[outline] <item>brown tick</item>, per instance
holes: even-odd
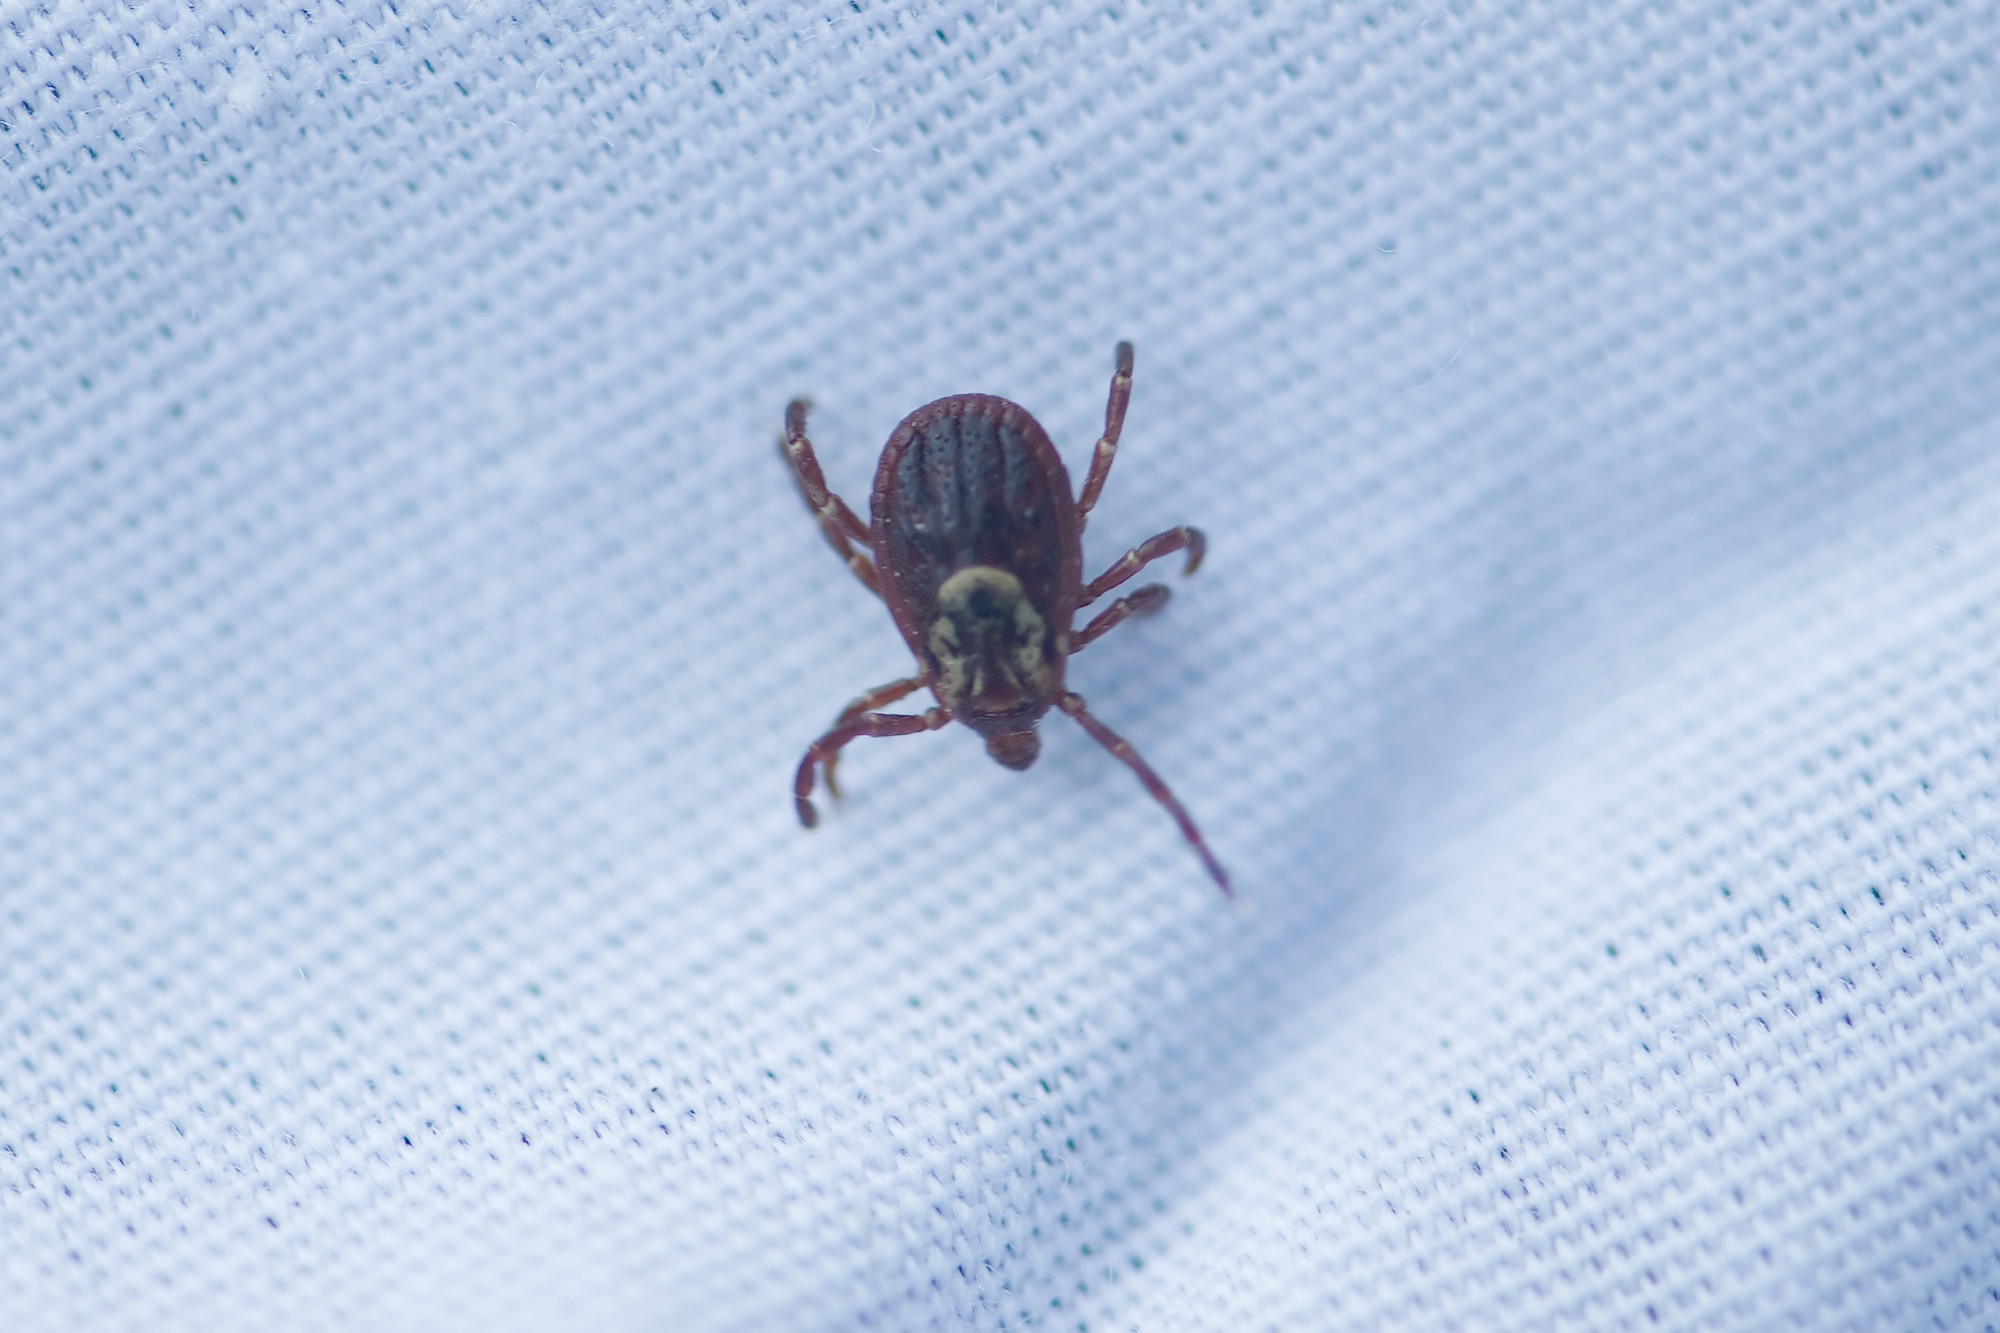
[[[889,737],[937,730],[955,718],[982,735],[989,755],[1006,767],[1026,770],[1039,755],[1038,722],[1051,707],[1059,708],[1126,765],[1169,812],[1226,896],[1233,896],[1229,880],[1180,802],[1128,743],[1095,718],[1065,683],[1066,659],[1132,615],[1155,612],[1171,595],[1167,586],[1153,583],[1115,601],[1075,632],[1074,615],[1157,559],[1185,548],[1187,575],[1198,569],[1206,546],[1200,531],[1183,525],[1149,538],[1087,584],[1082,579],[1081,533],[1114,459],[1131,391],[1133,347],[1117,345],[1105,421],[1081,494],[1073,500],[1067,470],[1046,432],[1024,408],[1003,398],[976,394],[952,395],[919,408],[897,425],[882,453],[872,490],[871,525],[828,488],[805,429],[808,403],[798,399],[788,406],[783,450],[828,541],[865,585],[883,599],[920,666],[918,674],[869,690],[843,709],[832,728],[810,746],[796,774],[795,797],[799,820],[810,829],[817,821],[811,798],[817,768],[824,768],[828,790],[838,796],[834,773],[841,748],[857,737]],[[873,711],[928,685],[939,702],[918,716]]]

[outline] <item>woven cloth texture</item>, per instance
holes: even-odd
[[[2000,1324],[2000,22],[1994,0],[743,2],[12,0],[0,5],[0,1328],[36,1330],[1978,1329]],[[1242,889],[1232,908],[1130,773],[1058,714],[1032,773],[1002,771],[965,730],[855,744],[811,834],[788,795],[798,756],[850,697],[912,669],[888,615],[825,549],[775,448],[787,399],[804,393],[831,483],[863,509],[878,448],[904,412],[948,392],[1002,393],[1037,414],[1081,481],[1121,337],[1138,347],[1125,442],[1085,541],[1091,573],[1157,530],[1198,523],[1211,553],[1166,606],[1079,654],[1070,680],[1177,790]]]

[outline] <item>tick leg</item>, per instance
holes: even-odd
[[[854,718],[906,697],[925,683],[925,678],[922,674],[872,689],[850,702],[837,717],[834,726],[838,728]],[[837,799],[841,796],[836,783],[835,771],[838,761],[838,752],[828,756],[824,762],[824,780],[829,793]]]
[[[1057,703],[1061,710],[1076,719],[1089,735],[1132,769],[1152,796],[1167,809],[1226,897],[1234,897],[1228,876],[1209,850],[1191,818],[1167,786],[1126,741],[1091,715],[1082,696],[1067,691]]]
[[[1077,506],[1079,529],[1083,527],[1089,513],[1099,499],[1115,456],[1131,392],[1134,358],[1133,346],[1128,342],[1120,341],[1114,352],[1115,366],[1107,403],[1105,429],[1095,447],[1092,459]]]
[[[1164,585],[1156,584],[1146,586],[1127,596],[1119,599],[1095,617],[1077,637],[1070,647],[1071,654],[1079,651],[1131,616],[1151,614],[1165,604],[1170,595],[1170,589]]]
[[[801,398],[789,404],[786,415],[786,435],[780,447],[791,466],[807,506],[812,511],[829,543],[870,591],[880,593],[876,570],[869,557],[854,549],[855,545],[869,546],[870,531],[842,498],[829,490],[804,427],[808,404]]]
[[[1127,553],[1085,588],[1081,605],[1087,605],[1106,592],[1132,578],[1148,563],[1184,548],[1189,552],[1183,574],[1190,575],[1198,569],[1205,553],[1205,538],[1198,529],[1182,526],[1156,535]]]
[[[951,720],[951,713],[941,707],[934,707],[919,715],[864,713],[850,718],[821,737],[810,746],[797,772],[795,783],[795,799],[798,816],[807,829],[816,826],[817,816],[810,799],[816,766],[831,763],[842,747],[855,738],[865,736],[882,737],[906,735],[939,729]]]

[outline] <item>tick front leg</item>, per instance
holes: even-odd
[[[809,404],[802,398],[789,404],[786,415],[786,435],[780,447],[791,466],[805,502],[814,515],[830,545],[871,592],[880,593],[876,569],[869,557],[854,549],[856,543],[866,548],[870,541],[869,531],[848,504],[827,486],[812,445],[805,432],[805,419]]]
[[[920,674],[872,689],[850,702],[837,717],[834,726],[838,728],[856,717],[902,699],[925,684],[925,677]],[[837,799],[841,796],[837,785],[835,772],[839,757],[837,753],[828,757],[824,764],[824,780],[829,793]]]
[[[1188,555],[1183,575],[1190,575],[1197,570],[1205,554],[1205,538],[1199,530],[1188,526],[1181,526],[1155,536],[1129,551],[1101,575],[1086,586],[1081,604],[1087,605],[1106,592],[1132,578],[1148,563],[1179,550],[1186,548]]]
[[[1151,795],[1167,809],[1226,897],[1234,897],[1228,876],[1209,850],[1194,822],[1167,786],[1126,741],[1091,715],[1082,696],[1069,692],[1063,695],[1058,704],[1062,711],[1076,719],[1089,735],[1132,769]]]
[[[1131,616],[1151,614],[1159,609],[1170,598],[1170,589],[1163,585],[1156,584],[1146,586],[1127,596],[1119,599],[1095,617],[1077,637],[1069,650],[1073,653],[1079,651]]]
[[[795,799],[797,812],[802,824],[809,829],[816,825],[817,815],[810,799],[816,766],[832,764],[842,747],[855,738],[864,736],[883,737],[914,734],[939,729],[951,720],[951,714],[942,707],[935,707],[920,715],[867,713],[852,717],[829,731],[810,746],[798,770],[795,781]]]
[[[1077,505],[1080,531],[1100,496],[1116,453],[1131,393],[1134,359],[1133,346],[1121,340],[1114,351],[1114,371],[1107,403],[1105,429],[1094,450],[1092,460]]]

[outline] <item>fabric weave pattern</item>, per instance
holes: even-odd
[[[0,8],[0,1311],[7,1329],[1990,1328],[2000,1323],[2000,312],[2000,14],[1992,3],[1221,3],[215,4],[208,0],[34,0]],[[1174,523],[1207,531],[1209,560],[1166,606],[1077,656],[1071,682],[1176,787],[1246,896],[1233,912],[1131,775],[1056,716],[1032,773],[999,770],[965,731],[856,744],[816,832],[795,825],[787,785],[800,753],[849,697],[910,670],[888,616],[826,552],[774,450],[785,401],[804,393],[831,482],[859,507],[888,429],[943,393],[997,392],[1031,409],[1081,478],[1119,337],[1139,351],[1124,447],[1085,538],[1089,573]]]

